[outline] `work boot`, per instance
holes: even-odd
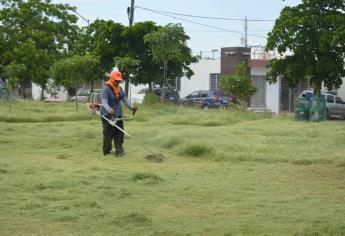
[[[115,153],[116,158],[117,157],[120,157],[124,155],[124,150],[121,146],[121,148],[118,148]]]
[[[103,156],[106,157],[112,153],[109,152],[103,152]]]

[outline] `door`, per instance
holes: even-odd
[[[266,81],[265,76],[253,76],[251,77],[252,85],[256,88],[256,92],[250,99],[250,106],[255,107],[265,107],[266,105]]]
[[[331,116],[337,115],[336,105],[335,100],[333,95],[327,95],[326,98],[326,106],[330,117]]]
[[[340,97],[336,97],[336,105],[337,115],[343,118],[345,115],[345,105],[343,101]]]

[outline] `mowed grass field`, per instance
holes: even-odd
[[[291,116],[274,116],[262,113],[242,113],[225,110],[201,110],[163,105],[141,106],[133,119],[125,123],[125,129],[132,135],[132,139],[126,138],[124,147],[126,154],[123,158],[102,157],[102,130],[99,118],[82,109],[76,114],[73,103],[49,104],[38,102],[15,102],[10,105],[0,102],[0,235],[200,235],[345,235],[345,125],[344,121],[308,122],[296,122]],[[159,161],[146,158],[151,154],[161,155]]]

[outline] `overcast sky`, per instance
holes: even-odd
[[[181,23],[191,39],[188,43],[194,54],[196,54],[203,50],[203,56],[212,56],[211,49],[219,49],[222,47],[241,46],[241,38],[244,34],[244,18],[247,17],[248,21],[248,45],[265,45],[267,32],[271,30],[274,24],[274,20],[279,16],[281,10],[287,5],[294,6],[302,2],[299,0],[201,0],[135,0],[135,5],[134,22],[147,21],[149,20],[163,26],[169,23]],[[73,6],[77,7],[77,11],[91,22],[97,19],[111,20],[127,25],[129,24],[127,13],[127,8],[130,4],[130,0],[53,0],[54,3],[67,3]],[[220,20],[206,19],[175,15],[178,19],[143,9],[142,8],[188,15],[207,16],[223,18],[229,18],[235,20]],[[87,25],[86,21],[80,20],[79,25]],[[203,26],[204,25],[214,26],[214,28]],[[192,21],[203,25],[200,25],[187,21]],[[219,57],[219,52],[216,52],[215,56]],[[266,21],[252,21],[254,20],[268,20]]]

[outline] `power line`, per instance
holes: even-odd
[[[135,7],[137,7],[145,10],[154,11],[162,13],[165,13],[171,15],[176,15],[189,17],[196,18],[208,19],[217,20],[235,21],[243,21],[243,19],[235,18],[218,17],[204,16],[197,15],[183,14],[174,12],[157,10],[146,8],[138,6]],[[260,19],[247,19],[247,21],[258,22],[273,22],[276,20]]]
[[[161,11],[151,10],[153,9],[144,8],[137,6],[135,7],[138,8],[152,12],[158,14],[162,15],[176,19],[177,19],[188,22],[199,25],[207,27],[216,29],[233,33],[242,34],[242,32],[229,30],[224,28],[213,26],[197,22],[193,21],[178,17],[169,15],[168,13],[162,13]]]
[[[138,6],[135,7],[141,9],[148,11],[158,14],[162,15],[176,19],[183,21],[184,21],[195,24],[207,27],[224,31],[232,33],[234,33],[238,34],[243,35],[243,33],[239,31],[235,31],[223,28],[210,25],[186,19],[170,15],[167,13],[162,13],[162,11],[159,11],[151,9],[145,8]],[[247,34],[250,36],[262,38],[266,38],[266,37],[254,34]]]

